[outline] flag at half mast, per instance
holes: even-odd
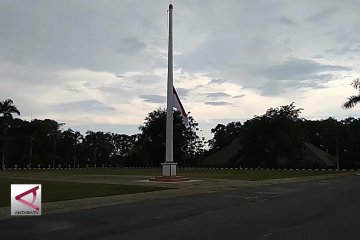
[[[176,110],[180,111],[181,115],[186,126],[188,126],[188,117],[183,106],[177,93],[175,89],[175,87],[173,87],[173,108],[178,109]]]

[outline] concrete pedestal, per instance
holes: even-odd
[[[162,164],[162,176],[176,176],[176,173],[177,163],[171,162],[165,162],[163,163]]]
[[[157,176],[149,179],[150,181],[161,182],[170,182],[168,183],[175,182],[181,182],[188,181],[191,179],[184,177],[175,175],[177,174],[176,171],[177,163],[171,162],[165,162],[163,163],[162,164],[162,176]]]

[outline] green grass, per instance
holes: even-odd
[[[237,180],[258,181],[272,179],[290,178],[294,177],[313,176],[335,173],[331,171],[313,171],[303,170],[305,171],[299,170],[300,171],[292,170],[250,170],[228,169],[222,169],[224,170],[215,169],[197,170],[195,173],[194,170],[185,169],[180,171],[178,173],[188,177],[195,178],[203,178],[226,179]]]
[[[275,179],[296,177],[321,175],[335,173],[337,171],[322,171],[300,170],[263,170],[217,169],[178,169],[178,175],[194,178],[204,178],[225,179],[240,180],[257,181],[269,179]],[[10,174],[12,177],[21,176],[27,173],[39,175],[41,173],[69,174],[86,175],[119,175],[117,176],[125,175],[152,176],[161,175],[161,169],[108,169],[99,168],[95,169],[62,170],[21,170],[2,172],[6,175]],[[2,173],[0,172],[0,178]]]
[[[240,180],[257,181],[269,179],[275,179],[308,176],[324,175],[325,174],[334,173],[334,171],[326,171],[294,170],[261,170],[219,169],[178,169],[178,175],[194,178],[204,178],[223,179]],[[78,174],[97,175],[129,175],[150,176],[161,175],[161,169],[85,169],[79,171]],[[74,173],[71,169],[69,173]]]
[[[85,183],[66,182],[50,181],[23,180],[21,179],[10,179],[0,178],[0,207],[9,206],[10,204],[10,184],[42,184],[42,202],[50,202],[66,200],[86,198],[127,194],[143,192],[155,191],[167,189],[165,188],[146,186],[123,185],[115,184]]]
[[[240,180],[257,181],[269,179],[292,178],[292,177],[311,176],[322,175],[332,173],[335,171],[326,171],[294,170],[261,170],[219,169],[178,169],[178,175],[194,178],[204,178],[223,179]],[[161,175],[161,169],[86,169],[79,173],[84,174],[88,174],[111,175],[133,175],[150,176]]]
[[[150,176],[155,176],[161,174],[161,169],[131,169],[123,168],[119,169],[111,168],[95,168],[97,169],[92,168],[89,168],[85,169],[73,169],[51,170],[46,169],[38,170],[13,170],[1,171],[0,169],[0,179],[3,173],[4,176],[23,176],[24,174],[28,175],[30,174],[34,174],[38,175],[40,173],[45,173],[49,174],[53,173],[58,174],[78,174],[83,175],[81,174],[88,175],[127,175]]]

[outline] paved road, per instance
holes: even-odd
[[[290,239],[295,240],[330,239],[360,239],[360,176],[351,176],[333,179],[300,183],[280,184],[260,187],[244,188],[223,192],[158,200],[107,207],[62,214],[53,214],[39,217],[17,218],[0,221],[0,229],[1,239],[114,239],[186,239],[271,239],[275,240]]]

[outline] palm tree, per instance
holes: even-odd
[[[56,151],[56,145],[58,140],[61,139],[62,135],[62,132],[58,129],[53,129],[48,135],[48,136],[50,140],[51,142],[52,140],[53,146],[52,161],[52,165],[54,169],[55,167]]]
[[[83,137],[79,131],[75,131],[73,136],[74,144],[74,151],[73,162],[74,160],[73,164],[74,168],[75,168],[77,160],[77,146],[83,139]]]
[[[33,149],[33,142],[34,138],[31,136],[30,135],[29,142],[29,160],[28,165],[30,169],[32,167],[32,163]]]
[[[12,115],[15,114],[20,115],[20,113],[16,106],[14,104],[13,106],[13,101],[10,99],[8,99],[0,103],[0,114],[4,120],[3,136],[3,140],[2,159],[2,169],[5,169],[5,158],[7,130],[10,125],[9,124],[10,120],[14,119]]]
[[[64,135],[67,135],[72,141],[74,149],[73,160],[73,168],[77,167],[76,166],[77,160],[77,147],[79,143],[83,140],[83,137],[79,131],[75,131],[75,132],[71,129],[69,128],[68,130],[64,131]]]
[[[96,159],[97,153],[99,146],[99,137],[101,134],[101,132],[86,131],[86,136],[85,138],[87,143],[90,148],[93,148],[93,162],[95,168],[96,166]]]
[[[359,101],[360,103],[360,78],[356,78],[351,84],[355,89],[359,90],[359,94],[357,95],[350,96],[348,99],[348,101],[343,104],[343,107],[347,109],[354,107]]]

